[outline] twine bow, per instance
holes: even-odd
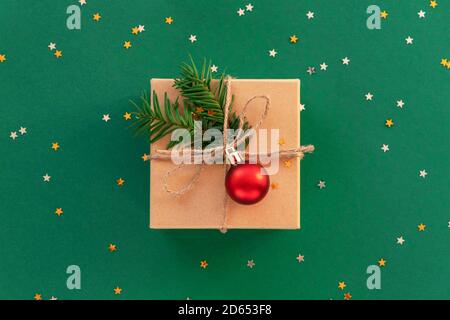
[[[227,143],[228,129],[228,120],[232,98],[231,91],[231,87],[232,77],[229,76],[225,79],[227,91],[224,110],[223,135],[223,145],[211,148],[204,149],[192,149],[190,153],[191,158],[209,152],[216,154],[223,154],[227,147],[239,145],[249,137],[251,133],[241,134],[246,111],[251,102],[257,99],[264,99],[266,102],[264,111],[259,120],[253,129],[257,130],[266,118],[268,114],[270,106],[270,98],[265,95],[254,96],[247,100],[239,116],[239,125],[238,130],[239,134],[235,137],[231,143]],[[169,194],[175,196],[180,196],[190,191],[199,180],[203,166],[201,165],[197,166],[196,170],[190,181],[184,186],[176,191],[169,188],[169,178],[186,164],[183,163],[165,173],[163,184],[164,190]],[[303,158],[305,153],[311,153],[315,150],[313,144],[291,149],[284,149],[270,153],[262,153],[252,154],[247,151],[243,153],[245,159],[252,157],[265,155],[266,156],[277,156],[281,158]],[[172,150],[162,150],[160,149],[150,156],[150,160],[171,160]],[[227,232],[227,208],[228,196],[225,191],[223,206],[223,219],[220,230],[223,234]],[[230,165],[225,160],[224,162],[224,180]]]

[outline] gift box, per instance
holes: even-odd
[[[224,165],[216,164],[210,165],[200,164],[202,168],[197,181],[190,191],[180,196],[174,196],[166,191],[163,186],[166,173],[178,166],[171,161],[151,160],[150,171],[150,228],[159,229],[220,229],[224,227],[228,229],[300,229],[300,158],[283,159],[279,158],[279,172],[270,176],[271,186],[265,198],[252,206],[239,204],[230,199],[226,200]],[[270,109],[259,129],[279,129],[279,140],[267,142],[270,151],[270,144],[277,143],[284,149],[300,147],[300,80],[296,79],[233,79],[231,90],[233,97],[233,111],[239,114],[248,100],[255,96],[265,95],[270,98]],[[173,86],[173,79],[151,79],[151,91],[156,93],[161,101],[165,93],[173,101],[178,97],[182,100],[180,94]],[[182,187],[191,181],[199,164],[186,165],[171,176],[170,183],[173,188]],[[261,99],[253,101],[245,113],[250,124],[256,123],[264,111],[265,102]],[[166,149],[170,136],[151,144],[151,155],[159,149]]]

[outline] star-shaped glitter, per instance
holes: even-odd
[[[403,107],[405,104],[403,100],[399,100],[396,102],[397,106],[397,107],[402,108],[403,108]]]
[[[275,49],[271,49],[273,50],[269,50],[269,56],[271,57],[275,57],[277,55],[277,51],[276,53]]]
[[[255,264],[254,260],[248,260],[247,265],[247,267],[252,268],[256,265]]]
[[[125,41],[123,45],[124,48],[127,49],[131,48],[132,46],[131,41]]]
[[[299,254],[296,258],[298,262],[299,263],[304,262],[304,255]]]
[[[51,176],[50,176],[46,173],[43,177],[43,181],[46,182],[50,182]]]
[[[241,8],[239,8],[239,10],[237,12],[238,15],[241,16],[245,15],[245,10]]]
[[[62,51],[60,50],[56,50],[54,54],[55,57],[57,58],[61,58],[62,56]]]
[[[104,114],[102,118],[103,121],[107,122],[111,119],[110,118],[109,114]]]
[[[149,158],[149,154],[148,156],[145,152],[142,157],[141,157],[144,162],[149,160],[150,156]]]
[[[345,65],[349,65],[350,61],[351,60],[347,57],[344,57],[342,60],[342,64]]]
[[[139,33],[141,33],[145,31],[145,26],[143,25],[139,25],[138,27]]]
[[[320,180],[317,185],[320,189],[322,189],[326,187],[326,182],[321,180]]]
[[[14,140],[18,137],[17,132],[15,131],[13,132],[11,132],[9,137]]]
[[[125,180],[121,178],[120,178],[116,180],[117,185],[119,186],[123,186],[125,182]]]
[[[419,176],[423,178],[425,178],[428,174],[425,169],[419,171]]]
[[[0,63],[2,63],[6,61],[7,59],[6,60],[6,55],[4,54],[0,54]]]
[[[108,249],[110,252],[114,252],[118,250],[117,249],[116,245],[111,243],[110,245],[109,243]]]
[[[19,131],[21,135],[23,135],[27,133],[27,128],[23,127],[20,127]]]
[[[192,44],[193,43],[197,41],[197,39],[196,35],[192,35],[192,33],[189,38],[189,40]]]
[[[117,286],[117,287],[112,290],[114,290],[114,294],[116,295],[120,295],[122,292],[122,288],[121,288]]]
[[[285,139],[284,138],[280,138],[278,142],[279,145],[281,146],[285,144]]]
[[[387,18],[389,14],[386,10],[382,10],[384,11],[380,12],[380,17],[384,19],[388,19]]]
[[[80,0],[77,2],[79,2],[81,6],[86,5],[87,1],[86,3],[86,0]]]
[[[385,123],[386,126],[390,128],[391,127],[395,124],[394,123],[392,119],[387,119]]]
[[[301,102],[299,106],[300,111],[302,111],[306,110],[306,108],[305,104],[301,104]]]
[[[170,17],[166,17],[165,19],[165,23],[171,25],[173,22],[174,21],[172,17],[168,16]]]
[[[418,226],[418,231],[421,232],[425,231],[426,227],[426,225],[422,223],[421,222]]]
[[[345,300],[349,300],[353,297],[352,296],[351,294],[347,292],[347,293],[344,294],[344,298]]]
[[[53,296],[49,299],[52,301],[58,300],[58,298],[54,296]]]
[[[365,95],[367,101],[371,101],[373,97],[373,93],[372,95],[370,92]]]
[[[271,187],[273,190],[278,189],[279,189],[279,183],[275,182],[273,182],[272,184],[271,182]]]
[[[378,265],[381,267],[385,267],[387,262],[387,261],[382,258],[378,261]]]
[[[58,142],[54,142],[53,141],[52,146],[51,148],[55,151],[57,151],[60,147]]]
[[[314,12],[308,11],[306,14],[306,15],[308,19],[309,20],[314,18]]]
[[[42,295],[38,293],[37,292],[34,296],[34,300],[42,300]]]
[[[131,120],[131,113],[125,112],[123,116],[126,121]]]
[[[218,71],[218,66],[217,66],[214,64],[213,64],[210,69],[212,70],[210,71],[214,73]]]
[[[55,213],[56,215],[61,216],[63,213],[63,209],[61,208],[56,208]]]
[[[427,13],[422,10],[421,10],[418,12],[417,13],[420,19],[421,18],[425,18],[425,14]]]
[[[413,44],[413,40],[414,40],[411,36],[407,36],[409,37],[405,38],[406,44],[409,45]]]
[[[134,27],[131,29],[131,33],[134,35],[137,35],[139,32],[139,28],[138,27]]]
[[[449,61],[445,58],[442,58],[440,64],[445,67],[447,66],[448,62]]]
[[[52,51],[56,49],[56,44],[52,42],[50,42],[50,45],[49,43],[48,48]]]
[[[250,3],[246,5],[246,10],[251,12],[253,10],[254,6]]]
[[[290,36],[290,42],[294,44],[298,42],[299,38],[295,35],[291,35],[293,36]]]
[[[342,282],[338,282],[338,288],[342,290],[346,287],[346,284],[343,280]]]
[[[384,152],[388,152],[389,150],[389,145],[385,144],[383,144],[381,148],[383,151]]]
[[[433,0],[431,0],[430,3],[430,7],[434,8],[438,6],[438,5],[437,1]]]
[[[200,263],[200,267],[204,269],[206,269],[208,265],[207,261],[206,260],[202,260]]]
[[[402,245],[403,245],[403,244],[405,241],[403,237],[404,236],[401,236],[397,238],[397,244]]]
[[[328,67],[328,66],[324,61],[321,65],[320,63],[320,70],[322,71],[326,71]]]
[[[310,75],[314,74],[315,72],[316,74],[315,67],[308,67],[307,69],[307,73]]]
[[[293,165],[292,164],[291,160],[287,160],[283,162],[284,167],[289,168]]]
[[[101,17],[102,18],[100,14],[99,13],[95,13],[93,16],[93,20],[97,22],[100,21]]]

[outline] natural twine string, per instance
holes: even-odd
[[[224,150],[229,146],[239,145],[249,137],[251,133],[241,134],[247,108],[251,102],[257,99],[265,99],[266,103],[264,111],[259,120],[253,129],[257,130],[266,118],[268,114],[270,106],[270,98],[264,95],[254,96],[247,101],[242,110],[239,116],[239,133],[230,144],[227,143],[228,121],[232,97],[231,88],[232,77],[229,76],[225,79],[227,91],[224,110],[223,139],[223,145],[217,147],[205,149],[191,149],[191,158],[209,152],[220,153],[224,154]],[[169,178],[186,164],[181,164],[165,173],[163,184],[164,190],[171,195],[176,196],[180,196],[190,191],[198,181],[200,177],[203,165],[199,165],[190,181],[183,187],[177,190],[171,190],[169,187]],[[263,153],[251,154],[248,152],[244,152],[243,155],[246,160],[251,157],[262,156],[277,156],[281,158],[292,158],[297,157],[302,159],[305,153],[311,153],[315,150],[313,144],[292,149],[285,149],[270,153]],[[172,150],[157,150],[150,156],[150,160],[171,160]],[[223,205],[223,218],[220,230],[223,234],[227,232],[227,209],[228,197],[225,191]],[[229,168],[229,165],[225,158],[224,165],[224,181]]]

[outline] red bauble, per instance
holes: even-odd
[[[226,191],[231,198],[238,203],[247,205],[254,204],[262,200],[268,192],[270,184],[270,180],[264,168],[258,164],[252,164],[244,163],[231,167],[226,176],[225,183]]]

